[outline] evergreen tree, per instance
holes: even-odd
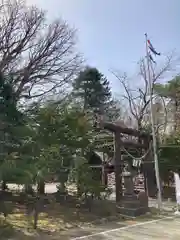
[[[1,115],[0,119],[2,123],[9,123],[7,124],[9,128],[9,125],[15,124],[18,122],[21,115],[21,114],[17,109],[17,102],[15,96],[15,92],[14,94],[13,88],[6,78],[1,74],[0,75],[0,117]]]
[[[109,103],[106,108],[105,115],[108,121],[116,121],[122,117],[122,110],[120,101],[116,99],[112,99]]]
[[[86,110],[91,110],[94,111],[92,112],[105,110],[107,106],[111,100],[111,92],[109,84],[109,81],[104,77],[102,73],[101,73],[95,68],[87,67],[84,71],[80,72],[79,76],[76,78],[73,84],[74,91],[74,95],[78,98],[83,102],[83,109]]]
[[[172,113],[172,115],[174,122],[174,131],[180,131],[180,96],[180,77],[178,76],[164,84],[155,84],[154,87],[155,92],[160,96],[166,99],[170,100],[168,104],[168,106],[166,106],[167,110],[168,111]],[[172,120],[171,121],[172,123]]]
[[[13,159],[14,159],[15,155],[19,150],[21,143],[19,136],[20,131],[19,127],[23,125],[23,120],[22,122],[23,116],[20,111],[18,111],[17,107],[17,103],[13,89],[13,88],[7,78],[5,78],[1,73],[0,75],[0,144],[1,142],[0,149],[1,177],[4,181],[6,179],[9,171],[14,163]]]

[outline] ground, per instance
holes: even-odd
[[[167,218],[168,217],[162,217],[164,218],[147,221],[134,221],[130,222],[123,226],[114,226],[106,230],[97,231],[93,233],[89,234],[91,233],[82,236],[71,238],[71,240],[82,240],[80,239],[89,240],[110,240],[108,239],[117,240],[115,239],[122,240],[137,240],[141,239],[152,240],[176,240],[180,239],[180,219],[178,218],[171,217]]]
[[[87,211],[81,210],[77,215],[76,208],[70,208],[63,206],[63,207],[56,203],[57,204],[49,205],[44,210],[39,216],[38,226],[37,230],[33,230],[33,219],[32,215],[27,215],[24,206],[16,206],[12,213],[9,214],[5,219],[3,215],[0,216],[0,239],[6,239],[9,237],[14,237],[13,240],[16,239],[20,240],[21,239],[27,239],[38,240],[43,238],[52,239],[56,236],[59,236],[62,232],[66,232],[70,229],[79,229],[83,226],[90,226],[93,221],[97,220],[98,216],[92,213],[92,214]]]
[[[76,240],[85,239],[90,240],[113,239],[111,240],[122,239],[126,240],[135,239],[148,239],[146,240],[157,239],[180,239],[180,218],[176,218],[169,212],[165,211],[159,214],[156,209],[152,208],[150,213],[144,216],[132,219],[125,218],[121,216],[116,216],[116,218],[101,218],[96,215],[85,212],[81,212],[77,218],[75,210],[66,208],[57,204],[52,207],[49,206],[40,216],[37,230],[33,230],[31,223],[31,219],[26,216],[23,208],[19,208],[7,217],[6,222],[1,216],[0,235],[0,239],[23,240],[65,240]]]
[[[33,212],[27,215],[27,206],[33,206],[31,205],[27,205],[26,203],[18,193],[14,193],[13,196],[10,196],[10,200],[6,200],[5,205],[1,205],[5,202],[3,200],[0,204],[0,213],[3,209],[7,209],[8,214],[6,219],[2,213],[0,216],[0,239],[6,239],[21,240],[27,239],[32,240],[49,239],[47,240],[59,239],[59,235],[60,236],[65,233],[67,235],[70,230],[75,229],[78,233],[82,228],[86,227],[90,228],[101,223],[103,218],[104,219],[116,218],[116,206],[113,202],[106,200],[98,200],[94,201],[92,209],[87,208],[87,205],[77,203],[77,198],[72,196],[68,196],[68,198],[64,199],[59,202],[56,201],[54,194],[48,194],[42,198],[38,210],[40,211],[38,223],[37,230],[33,229]],[[63,239],[69,239],[68,236],[64,236]],[[121,219],[121,216],[118,216],[118,219]]]
[[[26,216],[23,206],[16,206],[16,209],[4,220],[3,215],[0,219],[1,220],[0,229],[0,239],[4,239],[19,240],[41,240],[39,239],[48,240],[78,240],[82,239],[93,240],[110,239],[114,240],[119,239],[129,240],[134,239],[145,239],[149,240],[154,239],[154,240],[167,239],[180,239],[180,218],[175,218],[172,214],[172,210],[173,204],[170,202],[165,202],[163,207],[166,211],[159,215],[153,207],[153,213],[134,219],[126,219],[121,216],[116,216],[113,219],[106,216],[103,217],[96,214],[90,214],[86,211],[81,211],[79,215],[76,208],[71,208],[65,207],[60,204],[52,204],[41,213],[38,225],[38,230],[33,230],[30,218]],[[56,191],[56,187],[53,183],[46,186],[46,192],[51,193]],[[156,202],[151,200],[149,205],[152,207],[156,205]],[[110,197],[113,199],[114,195]],[[98,208],[102,208],[102,204],[101,206]]]

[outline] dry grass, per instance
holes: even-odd
[[[119,223],[132,224],[138,221],[145,221],[151,219],[158,218],[159,216],[156,209],[152,209],[152,213],[148,215],[140,217],[136,219],[122,219],[116,212],[116,204],[109,201],[101,200],[96,201],[94,204],[91,212],[89,212],[87,208],[82,207],[78,209],[77,206],[77,202],[72,198],[70,202],[66,201],[60,204],[54,201],[54,196],[47,196],[53,199],[50,204],[46,204],[39,216],[38,226],[37,231],[33,229],[33,216],[27,216],[25,208],[23,205],[12,205],[13,211],[5,220],[3,216],[0,216],[0,240],[6,239],[17,240],[41,240],[39,239],[48,240],[60,240],[58,239],[66,240],[70,239],[70,233],[74,231],[80,231],[83,229],[92,229],[96,227],[100,223],[99,219],[116,216],[120,219]],[[115,222],[111,224],[116,224]]]
[[[83,209],[77,210],[75,207],[63,206],[57,203],[53,203],[46,206],[42,213],[40,213],[38,223],[38,229],[34,230],[32,225],[33,217],[31,216],[27,216],[24,206],[17,206],[12,213],[8,215],[8,216],[5,220],[3,216],[0,217],[0,240],[6,239],[21,240],[38,240],[42,239],[44,240],[49,239],[47,240],[59,239],[61,233],[70,230],[68,229],[79,228],[83,226],[88,226],[92,225],[92,222],[97,220],[102,217],[96,209],[91,214],[87,209]],[[104,207],[101,204],[101,210],[105,218],[105,214],[108,216],[115,214],[115,208],[111,206],[109,208],[105,202]],[[64,237],[60,239],[69,239],[68,237]]]
[[[96,225],[101,222],[96,221],[101,217],[87,211],[80,211],[78,215],[75,208],[70,208],[56,203],[52,205],[48,205],[44,212],[39,215],[38,228],[37,230],[34,230],[32,226],[32,216],[28,217],[25,213],[25,208],[21,207],[16,208],[12,214],[9,215],[5,221],[2,215],[0,218],[0,239],[22,240],[60,240],[69,240],[71,233],[78,232],[85,228],[90,230],[98,226]],[[123,219],[119,217],[119,221],[114,221],[115,225],[119,224],[130,225],[143,221],[143,222],[152,219],[157,219],[162,216],[159,215],[156,209],[152,209],[152,212],[146,215],[133,219]],[[108,211],[110,215],[111,206]],[[111,215],[115,214],[114,210]],[[109,225],[111,223],[108,223],[107,228]]]

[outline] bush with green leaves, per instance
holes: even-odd
[[[178,134],[174,135],[170,135],[165,138],[162,146],[160,146],[159,153],[160,168],[160,172],[162,179],[166,182],[168,182],[170,173],[170,171],[175,172],[179,172],[180,170],[180,135]]]

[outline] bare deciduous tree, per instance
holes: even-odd
[[[118,73],[113,71],[113,74],[120,82],[124,92],[122,95],[122,100],[125,100],[126,105],[129,110],[128,116],[131,120],[131,124],[139,130],[145,127],[146,123],[149,124],[149,119],[150,93],[149,89],[147,68],[146,59],[141,59],[139,63],[139,73],[137,79],[130,81],[125,73],[123,76]],[[153,94],[153,87],[156,82],[164,76],[164,74],[172,70],[172,65],[173,55],[166,58],[167,59],[162,68],[156,69],[150,64],[151,69],[152,89]],[[161,111],[164,115],[164,119],[163,124],[161,120],[161,122],[156,122],[157,126],[156,127],[157,130],[163,126],[166,127],[167,123],[167,113],[164,100],[154,94],[152,95],[155,100],[156,104],[153,104],[154,111],[157,113]],[[159,108],[161,104],[161,109]]]
[[[45,12],[33,6],[29,7],[23,1],[13,0],[4,0],[0,7],[0,71],[6,74],[10,77],[18,98],[26,98],[30,99],[34,97],[39,97],[56,89],[61,88],[69,82],[79,69],[82,61],[80,56],[76,50],[75,30],[69,28],[67,23],[60,19],[56,20],[50,24],[47,24]]]

